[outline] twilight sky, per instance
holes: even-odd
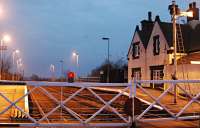
[[[79,53],[80,71],[81,75],[87,75],[90,71],[92,69],[101,64],[107,56],[107,42],[100,39],[103,37],[110,37],[110,48],[111,60],[115,60],[124,57],[124,61],[126,59],[126,55],[136,26],[143,18],[147,19],[147,12],[152,11],[154,20],[155,15],[159,14],[162,21],[170,21],[170,17],[167,9],[169,4],[171,4],[171,0],[0,0],[0,5],[3,9],[3,11],[0,15],[0,34],[9,33],[12,37],[12,42],[8,43],[9,50],[6,52],[8,57],[13,49],[19,49],[21,52],[21,56],[23,60],[25,75],[29,76],[34,73],[43,76],[50,76],[49,65],[54,63],[57,76],[61,75],[61,67],[60,60],[64,60],[64,70],[76,70],[75,62],[72,57],[72,51],[75,50]],[[193,0],[176,0],[181,9],[187,9],[189,5],[187,4]],[[200,6],[199,2],[197,5]]]

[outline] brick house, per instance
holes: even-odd
[[[139,26],[136,26],[130,46],[128,52],[128,80],[130,81],[134,77],[135,79],[150,80],[161,80],[163,79],[170,80],[173,73],[173,44],[172,37],[173,39],[172,32],[172,23],[165,22],[161,21],[159,16],[156,16],[154,22],[152,19],[151,12],[148,12],[148,20],[141,20],[141,30]],[[187,23],[178,25],[179,29],[176,30],[178,34],[178,30],[181,34],[177,41],[182,42],[183,48],[181,48],[180,42],[178,45],[179,49],[177,49],[177,60],[178,64],[177,69],[177,75],[178,79],[200,79],[200,64],[198,64],[200,61],[200,27],[199,14],[199,10],[196,6],[196,2],[189,4],[189,9],[193,9],[196,15],[192,18],[187,18]],[[181,49],[184,49],[184,53]]]

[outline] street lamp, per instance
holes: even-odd
[[[110,45],[109,47],[110,43],[110,38],[104,37],[103,36],[102,40],[107,40],[108,42],[108,49],[107,62],[107,82],[108,84],[110,80],[109,79],[110,71],[110,67],[109,54],[109,49]]]
[[[58,61],[61,63],[61,79],[63,77],[64,71],[63,65],[64,61],[62,60]]]
[[[78,78],[79,66],[79,56],[78,52],[74,51],[73,50],[72,56],[75,57],[76,61],[77,71],[77,76]]]
[[[52,74],[51,82],[52,81],[54,81],[55,73],[54,75],[55,71],[55,65],[51,64],[50,67],[50,71]]]
[[[18,50],[14,50],[12,54],[12,55],[13,69],[12,80],[14,80],[15,70],[15,55],[20,53],[20,51]]]
[[[0,80],[2,80],[2,76],[3,64],[3,57],[2,53],[3,55],[3,50],[7,50],[7,48],[5,44],[6,43],[11,41],[11,37],[10,36],[6,34],[7,35],[3,35],[0,41],[0,55],[1,53],[0,57],[1,63],[0,76]]]
[[[18,73],[17,78],[19,81],[19,77],[20,73],[23,71],[22,67],[23,69],[22,59],[20,57],[17,61],[17,75]]]
[[[78,68],[79,64],[79,54],[77,52],[73,52],[72,56],[73,54],[73,57],[76,57],[76,64]]]
[[[177,56],[176,58],[177,52],[177,39],[176,34],[177,36],[176,20],[180,17],[193,17],[193,12],[191,11],[180,11],[180,10],[176,4],[175,1],[172,1],[172,5],[169,6],[170,12],[172,16],[173,30],[173,37],[174,53],[174,71],[172,75],[172,77],[175,81],[177,78]],[[175,84],[174,89],[174,103],[178,102],[177,101],[177,88]]]

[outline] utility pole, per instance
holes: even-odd
[[[174,67],[172,77],[173,80],[177,80],[177,36],[176,38],[177,33],[176,20],[180,17],[193,17],[193,13],[195,13],[190,10],[186,11],[180,11],[180,8],[179,10],[178,5],[176,5],[175,1],[172,1],[172,5],[169,5],[170,14],[172,15],[173,32],[173,38],[174,54]],[[174,88],[174,102],[176,105],[177,101],[177,87],[175,83]]]
[[[54,81],[55,79],[55,67],[52,63],[50,66],[51,77],[51,81]]]
[[[109,51],[110,47],[110,38],[103,37],[102,39],[105,40],[109,41],[108,42],[108,49],[106,50],[108,50],[107,54],[108,52],[107,59],[108,59],[107,62],[108,60],[107,65],[107,82],[108,84],[110,80],[109,75],[110,77],[110,61],[109,57],[110,55]]]
[[[61,60],[59,61],[61,64],[61,79],[63,79],[64,70],[63,67],[63,62],[65,61]]]
[[[79,58],[79,53],[75,51],[73,51],[72,56],[75,57],[76,61],[77,71],[76,70],[76,75],[77,81],[80,76],[80,73],[79,75],[80,71]]]
[[[173,38],[174,52],[174,69],[172,78],[175,80],[177,79],[177,57],[176,59],[177,51],[177,42],[176,35],[177,31],[176,24],[176,5],[175,1],[172,1],[173,13],[172,17],[173,29]],[[178,103],[177,102],[177,87],[175,83],[174,88],[174,104]]]

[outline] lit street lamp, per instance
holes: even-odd
[[[12,55],[13,69],[12,80],[14,80],[15,70],[15,66],[16,68],[15,63],[15,56],[17,53],[18,55],[20,51],[18,50],[14,50],[12,54]]]
[[[77,71],[77,76],[78,78],[79,66],[79,56],[78,52],[75,52],[75,50],[72,54],[74,58],[75,56],[76,61]]]
[[[55,74],[55,65],[51,64],[50,67],[50,71],[52,74],[51,73],[52,76],[51,81],[54,81],[55,76],[54,72]]]
[[[110,38],[104,37],[103,36],[102,40],[107,40],[108,42],[108,49],[107,62],[107,83],[109,83],[110,79],[109,81],[110,70],[110,66],[109,55],[110,57],[109,49],[110,45],[109,47],[110,43]]]
[[[3,64],[3,57],[2,53],[3,55],[3,50],[7,50],[7,48],[5,44],[6,43],[11,41],[11,39],[9,35],[5,35],[1,38],[0,43],[0,55],[1,53],[0,57],[1,63],[0,76],[0,80],[2,80],[2,76]]]
[[[79,65],[79,54],[77,52],[73,52],[73,56],[76,57],[76,64],[78,68]]]

